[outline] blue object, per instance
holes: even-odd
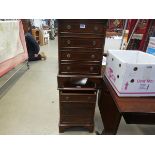
[[[151,54],[155,56],[155,48],[150,48],[148,47],[146,51],[146,53],[147,53]]]

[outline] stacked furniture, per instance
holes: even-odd
[[[84,127],[90,131],[88,132],[93,132],[94,128],[94,115],[97,98],[98,91],[101,87],[102,75],[101,76],[102,59],[104,46],[106,30],[107,20],[93,20],[95,19],[87,20],[83,19],[83,20],[76,19],[76,20],[71,19],[67,20],[58,20],[58,54],[59,64],[58,83],[60,106],[60,111],[59,132],[64,132],[65,129],[72,127]]]
[[[48,44],[49,37],[48,30],[41,29],[39,34],[40,36],[39,37],[39,41],[41,46]]]
[[[38,44],[40,44],[40,30],[38,29],[32,29],[32,36],[34,37]]]

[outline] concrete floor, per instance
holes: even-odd
[[[57,48],[57,39],[49,42],[49,44],[41,47],[41,51],[44,51],[48,57],[46,61],[42,61],[34,62],[30,63],[30,69],[25,72],[19,79],[15,81],[4,96],[0,100],[0,135],[17,135],[21,134],[28,135],[43,135],[48,134],[52,135],[59,134],[58,130],[59,114],[59,99],[57,87],[58,58],[57,57],[58,53]],[[124,134],[128,135],[135,134],[155,134],[155,125],[150,126],[146,125],[127,125],[122,118],[117,134]],[[98,107],[96,107],[95,120],[95,130],[102,131],[103,127]],[[75,129],[71,129],[62,134],[71,135],[75,134],[79,135],[94,134],[96,133],[90,133],[85,131],[81,128]],[[5,79],[4,77],[0,79],[1,81]]]

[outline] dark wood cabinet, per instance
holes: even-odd
[[[58,20],[58,52],[59,64],[58,83],[60,107],[60,111],[59,132],[64,132],[65,129],[72,127],[83,127],[87,128],[91,132],[93,132],[94,126],[94,116],[95,108],[97,97],[98,89],[100,88],[102,79],[101,72],[102,57],[103,53],[105,39],[106,27],[107,20],[99,20],[89,19],[91,20],[83,19],[75,19],[77,20],[69,19],[65,19],[63,20]]]
[[[87,91],[80,89],[82,90],[61,90],[59,95],[60,99],[60,122],[59,131],[62,132],[63,132],[65,128],[76,126],[81,126],[86,128],[87,129],[91,132],[93,131],[94,125],[94,117],[96,101],[96,91]]]

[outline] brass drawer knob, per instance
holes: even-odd
[[[67,58],[70,58],[71,54],[69,52],[67,55]]]
[[[70,66],[67,66],[67,70],[70,70]]]
[[[68,46],[71,42],[70,40],[67,40],[67,41]]]
[[[67,29],[70,30],[71,29],[71,25],[67,25]]]
[[[95,57],[94,53],[93,55],[92,53],[91,58],[93,58],[94,60]]]
[[[69,98],[69,96],[66,96],[65,99],[68,100]]]
[[[93,46],[97,45],[96,44],[96,41],[93,41]]]
[[[90,69],[90,71],[93,71],[94,69],[95,68],[91,66]]]

